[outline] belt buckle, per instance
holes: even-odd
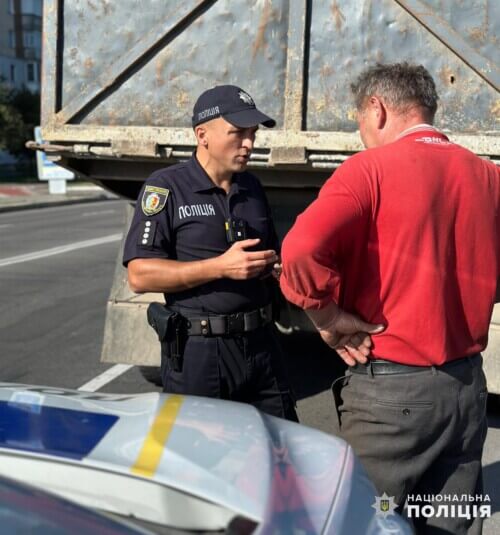
[[[242,332],[244,328],[244,318],[243,313],[236,313],[227,316],[226,319],[227,330],[227,334],[237,334]]]

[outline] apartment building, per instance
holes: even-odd
[[[8,86],[12,88],[20,88],[25,87],[34,92],[40,92],[41,35],[42,31],[42,12],[43,0],[0,0],[0,79]]]

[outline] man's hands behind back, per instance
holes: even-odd
[[[371,353],[372,343],[371,335],[381,333],[386,327],[381,324],[371,324],[364,321],[357,316],[346,312],[339,308],[336,304],[333,303],[323,309],[317,310],[305,310],[316,327],[324,342],[335,350],[348,366],[353,366],[359,363],[364,364],[368,361],[368,357]]]

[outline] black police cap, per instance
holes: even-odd
[[[267,127],[274,127],[276,123],[273,119],[258,110],[251,96],[239,87],[231,85],[220,85],[206,91],[201,94],[194,105],[192,121],[193,128],[198,125],[218,117],[222,117],[235,126],[242,128],[247,128],[256,126],[261,124]]]

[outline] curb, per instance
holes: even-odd
[[[101,195],[96,197],[85,197],[78,199],[69,199],[49,201],[36,201],[23,204],[15,204],[2,206],[0,203],[0,213],[4,213],[16,211],[21,211],[40,208],[59,206],[65,206],[70,205],[104,201],[107,200],[111,201],[120,200],[119,198],[109,197],[105,195]]]

